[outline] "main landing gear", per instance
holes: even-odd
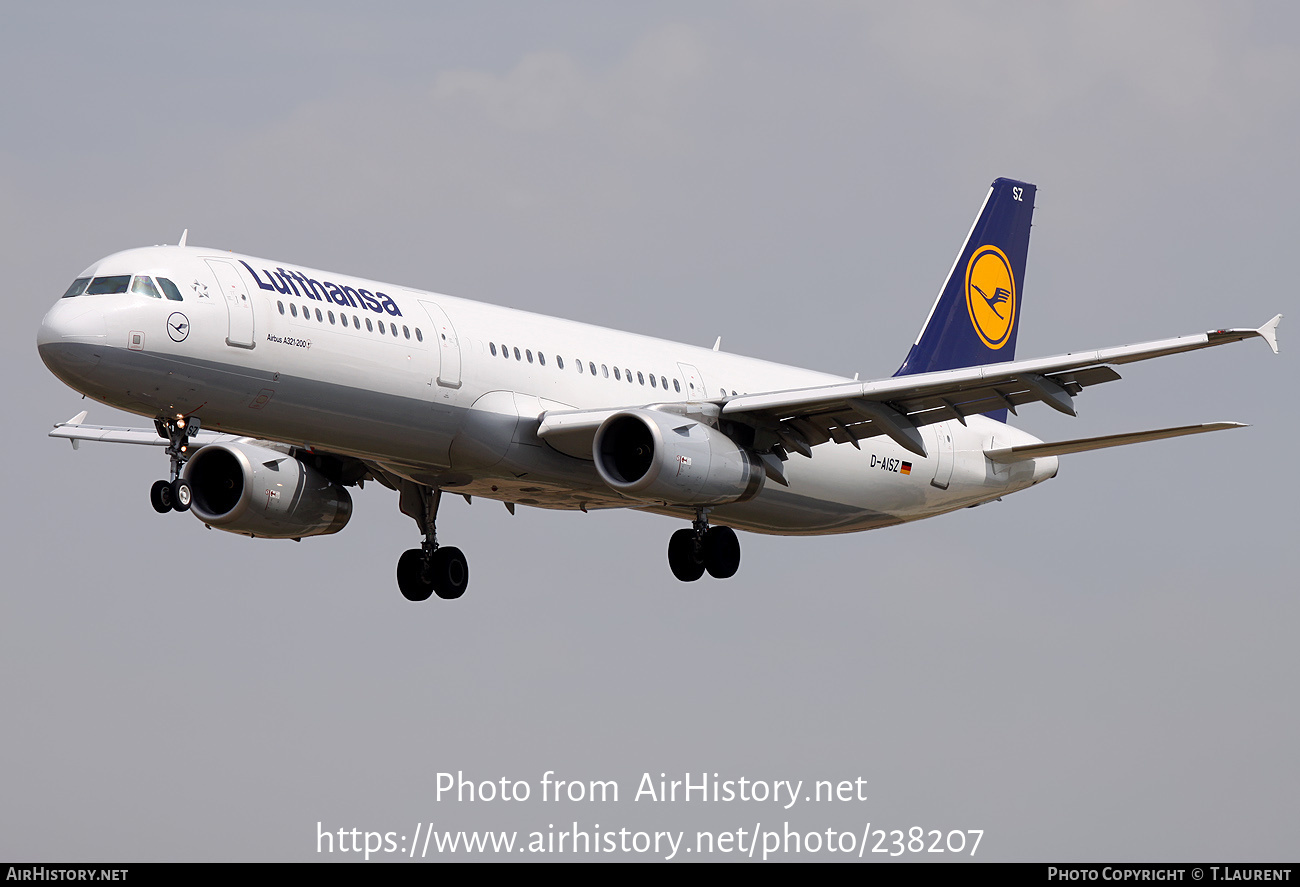
[[[158,480],[152,485],[150,496],[152,506],[159,514],[171,511],[185,512],[190,508],[192,501],[192,490],[189,483],[180,476],[182,467],[189,457],[188,439],[197,434],[200,428],[200,420],[196,418],[184,418],[170,419],[161,417],[154,420],[158,435],[170,442],[166,450],[171,462],[170,480]]]
[[[669,565],[674,575],[681,581],[687,582],[699,580],[706,570],[713,578],[724,579],[734,576],[738,569],[741,555],[739,542],[734,531],[726,526],[710,527],[707,520],[707,509],[699,509],[691,529],[683,529],[674,533],[670,539],[668,551]]]
[[[397,577],[399,588],[406,599],[413,601],[424,601],[434,594],[443,599],[456,599],[463,595],[468,585],[469,573],[466,558],[457,547],[439,547],[436,538],[436,517],[442,490],[413,484],[404,484],[401,493],[401,509],[417,520],[424,532],[424,541],[421,548],[407,550],[400,556],[397,567]]]

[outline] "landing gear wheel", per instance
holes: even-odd
[[[453,547],[440,547],[434,551],[428,567],[432,578],[432,587],[439,598],[448,600],[457,599],[463,595],[468,585],[469,575],[467,561],[460,549]]]
[[[425,601],[435,592],[433,582],[426,579],[424,556],[422,549],[411,549],[404,552],[399,559],[397,567],[397,578],[400,591],[408,601]]]
[[[173,506],[172,486],[167,480],[158,480],[152,486],[150,494],[150,500],[153,507],[158,513],[166,513],[172,510]]]
[[[422,601],[436,593],[439,598],[448,600],[460,598],[466,591],[469,579],[469,572],[466,558],[458,548],[438,546],[436,532],[436,516],[443,492],[439,489],[404,480],[400,484],[400,507],[403,513],[415,519],[425,534],[421,548],[408,550],[399,559],[397,573],[399,588],[407,600]]]
[[[704,565],[711,576],[718,579],[726,579],[734,576],[739,567],[741,555],[740,545],[735,533],[731,528],[723,526],[714,526],[707,531],[704,544]]]
[[[669,565],[675,577],[684,583],[699,580],[705,571],[705,564],[698,556],[696,548],[696,533],[690,529],[683,529],[675,532],[670,539],[668,551]]]
[[[170,483],[170,490],[173,509],[178,512],[188,511],[192,502],[192,489],[188,481],[182,478],[178,478]]]

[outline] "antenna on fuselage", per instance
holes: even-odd
[[[184,229],[177,245],[180,247],[186,246],[187,237],[188,233],[188,228]]]

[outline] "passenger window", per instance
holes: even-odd
[[[650,383],[652,388],[657,387],[656,382],[656,378],[651,374],[649,378]]]
[[[405,338],[409,340],[411,336],[409,328],[405,325],[402,326],[403,332]]]
[[[396,323],[390,323],[390,332],[393,337],[398,337],[398,329]]]
[[[530,364],[533,363],[533,355],[531,351],[526,349],[525,353],[527,360]]]
[[[625,377],[630,385],[633,381],[632,373],[630,369],[624,368]]]
[[[519,361],[522,359],[520,350],[516,347],[513,348],[513,353],[516,360]]]
[[[320,308],[315,308],[315,315],[318,322],[324,322],[324,318]]]
[[[381,334],[385,334],[386,330],[384,322],[381,319],[378,323],[378,332]]]
[[[277,301],[278,311],[282,316],[286,314],[284,303],[281,301]]]
[[[509,359],[509,350],[507,346],[503,344],[501,347],[501,353],[504,358]]]
[[[545,360],[544,353],[538,351],[538,361],[541,366],[545,366]]]
[[[616,366],[613,371],[615,380],[617,381],[621,381],[620,369]]]
[[[644,387],[645,381],[643,374],[638,370],[637,375],[638,382]]]
[[[327,312],[328,318],[331,325],[335,325],[335,316],[332,310]]]
[[[341,313],[339,318],[343,326],[346,327],[349,325],[348,319],[346,315]]]
[[[359,330],[361,326],[360,320],[355,314],[352,319],[354,328]]]
[[[679,381],[675,378],[673,381],[674,390],[678,393],[680,393],[681,389]]]
[[[370,318],[366,318],[366,327],[368,332],[373,332],[373,326],[372,322]]]
[[[557,366],[560,370],[564,370],[564,365],[563,358],[559,356],[556,357]]]
[[[603,376],[608,379],[609,373],[607,366],[602,364],[601,368]]]
[[[666,377],[661,376],[660,379],[661,386],[666,392],[668,385]]]
[[[119,275],[117,276],[95,277],[86,291],[86,295],[111,294],[119,294],[126,293],[130,285],[131,275]]]
[[[577,369],[580,375],[584,372],[583,367],[583,363],[579,358],[576,362]]]
[[[161,294],[158,292],[150,278],[146,276],[135,276],[132,288],[132,293],[146,296],[157,299],[161,299]]]
[[[416,328],[416,337],[418,341],[423,342],[422,332],[420,328]]]
[[[177,286],[169,279],[162,277],[158,277],[157,282],[163,290],[168,300],[177,301],[183,301],[183,298]]]
[[[92,278],[77,278],[70,286],[61,298],[67,298],[74,297],[84,294]]]
[[[298,316],[298,312],[296,304],[290,302],[290,312],[292,316],[296,318]]]
[[[594,362],[589,361],[588,365],[591,375],[595,376],[597,373],[596,368]]]

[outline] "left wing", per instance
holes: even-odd
[[[169,440],[161,436],[154,430],[136,427],[93,425],[83,424],[88,412],[83,411],[67,421],[56,424],[48,437],[69,439],[74,449],[78,448],[79,441],[86,440],[169,447]],[[189,440],[189,450],[193,451],[212,443],[245,439],[235,435],[201,430]]]

